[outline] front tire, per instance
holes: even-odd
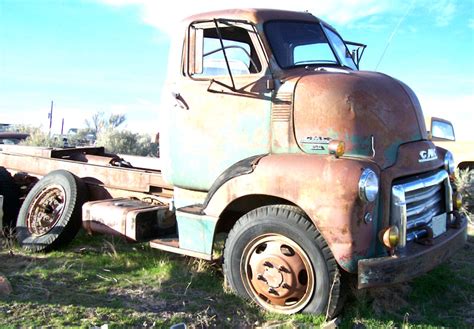
[[[82,224],[82,206],[87,200],[87,190],[84,183],[77,177],[71,173],[63,170],[57,170],[50,173],[37,182],[28,194],[19,212],[17,224],[17,239],[20,245],[25,249],[37,252],[42,251],[46,251],[63,246],[70,242],[78,232]]]
[[[269,311],[280,313],[289,314],[300,312],[322,314],[333,317],[339,309],[340,285],[338,268],[333,256],[323,238],[314,226],[298,208],[289,206],[265,206],[250,212],[242,217],[235,225],[229,234],[224,251],[224,273],[231,288],[239,295],[246,298],[250,298]]]

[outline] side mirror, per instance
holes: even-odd
[[[348,49],[350,55],[358,68],[363,54],[367,45],[355,42],[348,41],[344,41]]]
[[[431,140],[438,141],[455,141],[455,137],[454,128],[451,122],[443,119],[433,117],[432,119],[431,117],[431,125],[430,134]]]

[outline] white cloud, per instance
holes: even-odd
[[[143,22],[165,32],[173,32],[177,22],[186,17],[201,12],[233,8],[252,8],[256,7],[263,8],[283,9],[299,11],[308,11],[334,25],[347,25],[358,21],[362,19],[384,14],[399,16],[404,14],[409,6],[413,6],[412,11],[417,11],[422,13],[429,12],[437,26],[447,26],[453,19],[457,9],[455,0],[414,0],[410,3],[393,0],[346,0],[318,1],[296,0],[289,2],[277,2],[273,0],[261,0],[257,2],[253,0],[240,0],[237,5],[234,1],[223,0],[219,1],[211,0],[192,1],[176,0],[167,2],[165,7],[162,2],[150,0],[95,0],[114,7],[135,6],[140,9]],[[377,21],[376,28],[380,27],[381,22]],[[392,24],[384,20],[383,24]],[[471,19],[470,26],[474,24]]]
[[[237,5],[234,1],[225,1],[205,0],[192,2],[188,1],[178,0],[167,2],[165,7],[162,2],[145,0],[97,0],[103,3],[113,6],[138,6],[141,11],[143,21],[147,24],[155,27],[160,30],[171,32],[176,23],[182,19],[193,14],[201,12],[239,7],[240,8],[252,8],[256,6],[262,8],[285,9],[300,11],[308,11],[321,18],[326,20],[330,23],[337,24],[347,24],[366,17],[382,13],[394,7],[394,0],[339,0],[310,2],[306,0],[295,0],[290,3],[286,2],[276,2],[273,0],[261,0],[257,3],[250,0],[240,0]]]
[[[453,18],[456,12],[456,6],[454,0],[439,0],[435,1],[431,1],[428,3],[426,5],[430,12],[435,15],[436,26],[443,27],[449,25]]]

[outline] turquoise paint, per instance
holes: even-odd
[[[387,250],[385,246],[383,244],[378,237],[378,232],[379,232],[384,228],[382,219],[383,215],[383,208],[382,203],[378,201],[375,210],[375,214],[377,214],[377,221],[376,225],[373,226],[374,230],[373,229],[375,247],[374,250],[374,254],[371,256],[386,256],[387,254]],[[378,200],[381,197],[379,196]]]
[[[404,141],[400,139],[395,139],[384,151],[384,159],[385,165],[390,165],[394,163],[395,163],[397,156],[399,146],[404,142]]]
[[[205,109],[201,115],[197,115],[202,108],[196,107],[191,109],[173,120],[175,128],[169,130],[172,146],[169,151],[171,163],[169,176],[172,184],[184,188],[203,191],[207,191],[219,175],[236,162],[254,155],[269,153],[271,130],[270,126],[271,114],[271,102],[267,101],[265,107],[247,108],[231,107],[227,108],[223,106]],[[223,96],[222,103],[228,97],[238,98],[240,96]]]
[[[209,255],[211,255],[215,228],[217,222],[217,218],[206,216],[201,216],[177,211],[176,214],[178,225],[179,248],[184,249]]]
[[[360,260],[370,258],[367,256],[353,255],[353,257],[349,260],[339,260],[341,266],[345,269],[352,273],[356,273],[358,268],[358,261]]]
[[[378,233],[381,229],[381,223],[380,214],[382,214],[382,208],[380,200],[380,193],[377,198],[373,213],[372,214],[373,221],[372,222],[372,238],[370,246],[368,252],[367,257],[373,257],[380,254],[380,252],[378,248],[380,245],[378,235]]]
[[[361,136],[353,135],[349,137],[346,133],[346,140],[351,142],[350,143],[353,145],[352,149],[345,153],[349,154],[347,155],[360,156],[372,156],[372,145],[371,136]]]
[[[330,139],[334,139],[338,140],[339,138],[339,133],[332,128],[329,128],[328,131],[328,137],[332,138]]]

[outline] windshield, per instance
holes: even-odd
[[[265,31],[274,55],[280,67],[285,69],[297,66],[317,65],[344,66],[356,70],[357,68],[349,52],[341,38],[334,32],[324,26],[324,31],[319,23],[288,21],[272,21],[265,24]]]

